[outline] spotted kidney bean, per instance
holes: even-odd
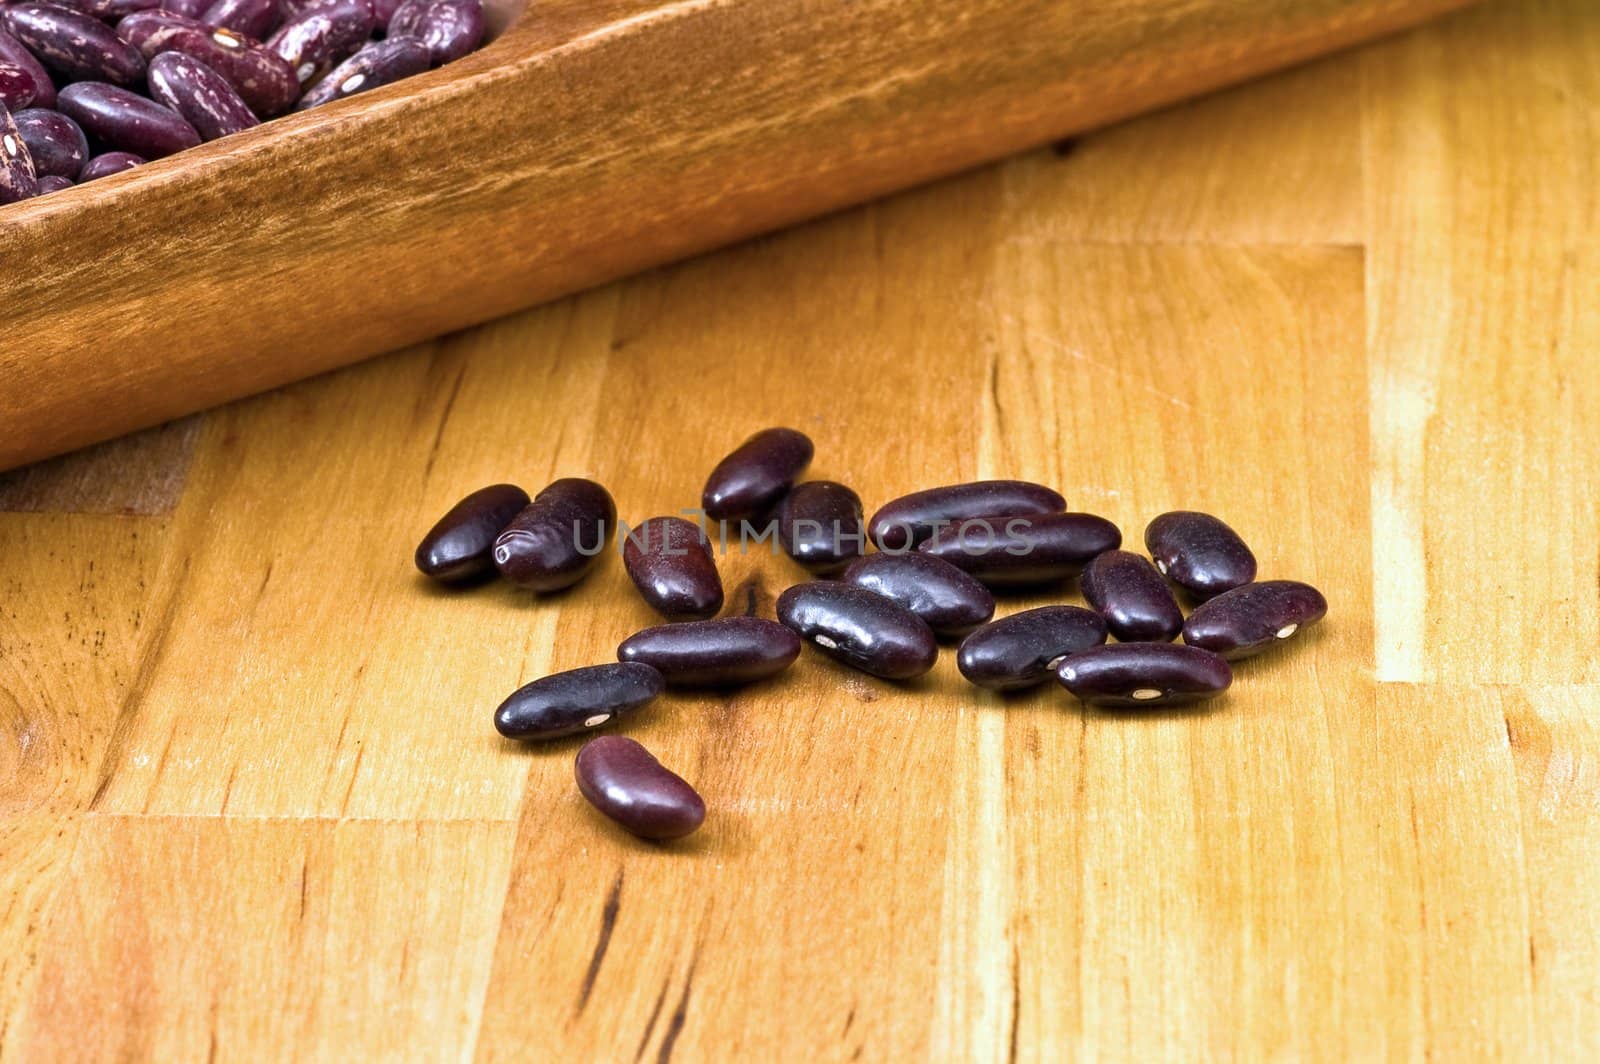
[[[88,14],[106,21],[112,21],[137,11],[157,8],[160,4],[160,0],[75,0],[74,6]]]
[[[79,175],[78,183],[85,183],[143,165],[147,160],[130,152],[111,151],[90,158]]]
[[[405,0],[394,12],[386,27],[389,37],[414,36],[428,45],[433,66],[443,65],[461,57],[476,49],[481,42],[485,31],[484,15],[480,0]]]
[[[215,0],[200,17],[200,21],[210,26],[230,29],[257,41],[264,41],[278,25],[282,19],[278,0]]]
[[[305,110],[374,89],[425,71],[429,66],[429,54],[427,46],[415,38],[401,37],[368,44],[311,88],[299,102],[296,109]]]
[[[194,128],[178,113],[142,96],[117,86],[96,82],[80,82],[68,86],[59,93],[60,110],[76,122],[100,143],[150,159],[160,158],[199,144],[201,139]]]
[[[37,177],[30,153],[19,132],[9,109],[0,103],[0,204],[10,203],[29,198],[37,194]]]
[[[102,22],[87,14],[46,4],[29,3],[12,6],[2,12],[5,28],[46,66],[74,81],[99,81],[121,86],[136,85],[145,73],[145,61],[138,49],[122,39]]]
[[[73,187],[74,182],[67,178],[56,175],[47,175],[38,179],[37,188],[37,194],[41,196],[68,188]]]
[[[278,55],[232,30],[207,26],[201,22],[165,11],[144,11],[127,16],[117,26],[118,35],[135,47],[148,59],[168,50],[181,52],[201,62],[230,82],[257,117],[265,118],[285,112],[299,96],[300,86],[292,67]]]
[[[291,16],[267,42],[267,47],[289,63],[301,84],[310,83],[350,56],[368,40],[375,26],[372,7],[368,0],[322,0]]]
[[[0,61],[0,104],[13,111],[19,111],[33,104],[37,96],[37,83],[29,71],[16,64]]]
[[[0,63],[8,63],[21,68],[29,74],[34,84],[33,106],[47,109],[55,107],[57,94],[53,81],[48,73],[31,51],[0,24]]]
[[[213,0],[160,0],[159,9],[177,15],[198,20],[212,4]]]
[[[179,52],[164,52],[149,61],[148,84],[151,96],[157,102],[179,114],[193,126],[203,140],[208,141],[257,125],[259,121],[243,99],[228,81],[199,61]]]
[[[23,141],[28,145],[39,178],[53,176],[76,180],[89,156],[89,147],[83,130],[71,118],[57,111],[36,108],[18,112],[13,116]]]

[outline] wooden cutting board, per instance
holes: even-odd
[[[0,1058],[576,1060],[1591,1059],[1599,1047],[1600,609],[1600,388],[1594,159],[1600,157],[1600,12],[1586,0],[1494,2],[1395,41],[458,334],[7,480],[0,532]],[[614,560],[570,596],[538,602],[500,588],[458,597],[430,592],[407,568],[414,539],[460,493],[490,481],[597,475],[635,518],[690,503],[714,458],[752,429],[775,421],[805,427],[820,443],[814,475],[849,479],[872,504],[908,488],[981,476],[1037,476],[1128,529],[1176,504],[1215,508],[1255,542],[1266,573],[1314,580],[1334,604],[1328,622],[1295,652],[1251,663],[1213,711],[1124,719],[1086,713],[1055,691],[1002,703],[961,685],[948,654],[926,683],[897,689],[805,657],[781,682],[727,696],[670,699],[629,731],[702,790],[712,810],[702,835],[678,850],[638,845],[589,813],[572,787],[572,748],[521,752],[496,740],[488,716],[506,691],[542,672],[603,660],[646,615]],[[797,573],[780,559],[753,557],[724,565],[731,603],[762,612]]]

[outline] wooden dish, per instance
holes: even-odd
[[[490,0],[495,40],[447,68],[312,111],[287,117],[136,170],[0,210],[0,468],[7,468],[291,381],[626,274],[896,190],[1417,22],[1467,0],[548,0],[519,15],[518,0]]]

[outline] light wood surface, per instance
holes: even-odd
[[[158,423],[635,272],[910,186],[1391,31],[1469,0],[814,0],[539,0],[484,49],[437,71],[341,103],[285,118],[113,178],[0,210],[0,381],[0,470]],[[497,23],[519,8],[519,0],[497,0]]]
[[[1600,460],[1595,159],[1600,157],[1600,10],[1583,0],[1499,1],[1369,49],[217,410],[179,428],[0,477],[0,856],[0,1059],[836,1060],[1283,1059],[1590,1060],[1600,1053]],[[693,504],[709,466],[752,429],[793,423],[819,442],[813,476],[847,479],[873,504],[913,487],[985,476],[1039,477],[1130,532],[1171,506],[1213,508],[1253,541],[1265,575],[1311,579],[1329,595],[1330,618],[1294,651],[1246,663],[1226,699],[1198,712],[1119,716],[1087,712],[1057,690],[1003,702],[961,684],[948,651],[928,680],[895,687],[806,655],[781,681],[731,694],[666,698],[627,730],[699,787],[711,809],[703,832],[670,849],[626,838],[585,807],[572,782],[573,744],[525,751],[499,741],[488,720],[501,696],[544,671],[601,661],[650,617],[613,558],[572,593],[540,601],[499,586],[461,595],[430,590],[408,565],[415,539],[461,493],[491,481],[596,475],[633,519]],[[724,561],[730,608],[764,613],[799,570],[764,554]]]

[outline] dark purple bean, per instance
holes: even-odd
[[[74,7],[104,21],[113,21],[137,11],[154,9],[160,6],[160,0],[74,0]]]
[[[705,817],[705,804],[693,787],[665,767],[639,743],[623,736],[601,736],[585,744],[576,757],[575,774],[580,792],[597,810],[634,835],[650,840],[667,840],[685,837],[700,827]]]
[[[553,674],[529,683],[509,696],[496,710],[494,720],[497,731],[507,738],[530,741],[550,740],[588,731],[630,714],[658,697],[666,687],[660,673],[650,666],[637,663],[617,663],[580,668]]]
[[[22,138],[8,108],[0,103],[0,205],[17,202],[37,195],[37,177],[29,150]]]
[[[376,31],[386,33],[393,16],[404,0],[372,0],[372,5]]]
[[[1080,587],[1089,604],[1105,618],[1110,633],[1123,642],[1171,642],[1183,628],[1183,614],[1167,583],[1151,563],[1143,556],[1120,550],[1110,550],[1095,557],[1082,572]]]
[[[627,533],[623,541],[624,568],[648,605],[672,621],[697,620],[712,616],[722,607],[724,594],[709,540],[699,526],[683,519],[669,516],[649,519]]]
[[[208,26],[230,29],[255,41],[265,41],[282,20],[278,0],[215,0],[198,19]]]
[[[144,11],[127,16],[117,25],[117,34],[139,50],[147,59],[163,52],[178,51],[198,60],[230,82],[258,117],[266,118],[287,111],[299,96],[300,86],[294,70],[286,61],[260,44],[228,29],[210,27],[199,21],[164,11]]]
[[[199,144],[200,139],[194,128],[177,113],[129,90],[99,82],[78,82],[63,88],[59,95],[59,108],[99,142],[118,150],[132,152],[147,159],[160,158]]]
[[[15,112],[29,107],[36,100],[38,91],[37,83],[31,72],[18,65],[5,61],[0,61],[0,104]]]
[[[942,560],[916,553],[902,555],[878,553],[858,559],[844,571],[842,578],[845,582],[888,598],[918,616],[939,636],[960,638],[992,618],[996,604],[990,591],[969,574]]]
[[[88,14],[44,4],[28,3],[13,6],[3,12],[6,29],[46,66],[75,81],[101,81],[123,86],[135,84],[143,77],[145,70],[144,58],[135,47],[120,38],[107,26]]]
[[[36,108],[18,112],[13,116],[23,141],[27,144],[34,163],[36,172],[41,177],[54,176],[76,180],[89,156],[89,148],[84,132],[73,120],[57,111]]]
[[[74,186],[74,181],[58,175],[47,175],[38,179],[37,188],[37,194],[42,195],[66,189]]]
[[[945,560],[968,572],[992,588],[1022,588],[1054,583],[1075,576],[1093,557],[1120,546],[1121,533],[1112,522],[1093,514],[1069,513],[1014,517],[978,518],[948,528],[919,546],[918,551]]]
[[[845,485],[829,481],[816,481],[798,484],[783,497],[774,514],[779,542],[788,555],[811,572],[821,576],[836,573],[864,553],[865,541],[862,503],[858,495]]]
[[[1255,580],[1256,559],[1238,534],[1221,520],[1209,514],[1189,511],[1176,511],[1160,515],[1147,526],[1145,533],[1146,546],[1159,571],[1199,601]]]
[[[34,83],[33,107],[52,110],[56,104],[56,90],[51,77],[32,52],[3,27],[4,20],[0,18],[0,62],[9,63],[21,68],[29,74]]]
[[[405,0],[393,13],[387,24],[387,36],[415,36],[429,46],[433,65],[439,66],[456,60],[476,49],[483,39],[485,28],[484,14],[480,0]]]
[[[159,9],[187,18],[198,20],[211,5],[212,0],[160,0],[158,5]]]
[[[1066,503],[1057,492],[1037,484],[1019,481],[995,480],[933,488],[902,496],[884,505],[873,516],[869,525],[870,539],[881,550],[903,552],[930,538],[942,528],[968,519],[1053,514],[1062,513]]]
[[[1315,588],[1302,582],[1277,580],[1243,585],[1212,598],[1195,609],[1183,627],[1184,642],[1216,653],[1230,660],[1250,657],[1289,639],[1323,618],[1327,611],[1327,599]]]
[[[206,142],[258,125],[259,121],[240,95],[227,80],[198,60],[179,52],[162,52],[149,61],[148,84],[151,97],[157,102],[175,111],[191,124]]]
[[[1104,619],[1095,612],[1075,606],[1055,605],[1027,610],[996,620],[974,631],[960,645],[956,662],[963,676],[977,686],[1000,691],[1013,691],[1034,687],[1046,681],[1065,656],[1105,643],[1107,631]]]
[[[321,0],[289,18],[267,43],[268,48],[280,56],[294,68],[299,82],[306,84],[321,76],[355,52],[372,34],[374,27],[373,9],[368,0]]]
[[[769,428],[756,433],[720,461],[708,478],[702,496],[702,507],[709,518],[716,521],[748,519],[762,515],[779,500],[810,463],[814,452],[812,441],[802,433],[788,428]],[[397,20],[407,10],[403,7],[396,15]]]
[[[91,157],[86,163],[78,178],[78,183],[85,183],[139,166],[147,162],[144,158],[128,152],[112,151]]]
[[[1226,660],[1201,648],[1171,643],[1119,643],[1096,647],[1067,656],[1057,667],[1057,678],[1070,692],[1090,705],[1120,708],[1141,708],[1177,705],[1210,698],[1227,689],[1233,676]]]
[[[775,607],[779,620],[807,641],[839,661],[873,675],[892,680],[912,679],[931,670],[937,658],[937,644],[933,631],[919,617],[884,596],[853,585],[830,582],[813,582],[790,587],[779,598]]]
[[[297,109],[304,110],[371,90],[428,70],[429,62],[427,46],[415,38],[401,37],[368,44],[307,91],[297,105]]]
[[[793,632],[778,622],[752,617],[734,617],[651,627],[634,634],[619,644],[618,660],[644,663],[658,669],[669,686],[723,687],[747,684],[768,678],[786,669],[798,656],[801,642]]]
[[[531,501],[521,487],[508,484],[496,484],[476,491],[463,498],[438,520],[417,546],[414,557],[416,567],[426,575],[447,584],[459,584],[474,581],[496,572],[493,554],[496,539],[505,528]]]
[[[503,576],[517,586],[539,592],[552,592],[572,586],[590,572],[603,551],[616,522],[615,504],[606,489],[594,481],[581,478],[561,478],[545,488],[502,529],[494,544],[493,561]]]

